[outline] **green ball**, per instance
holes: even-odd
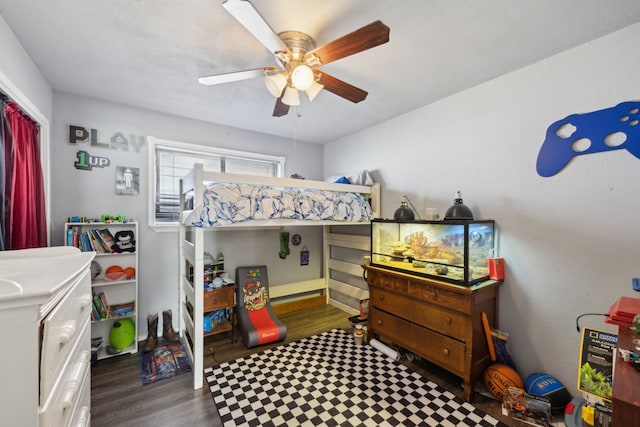
[[[123,350],[133,344],[135,337],[135,324],[130,318],[123,318],[114,322],[110,332],[110,343],[113,348],[117,350]]]

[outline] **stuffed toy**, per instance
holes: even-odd
[[[124,231],[119,231],[114,235],[115,243],[113,248],[117,253],[128,252],[135,252],[135,243],[134,232],[131,230],[122,230]]]

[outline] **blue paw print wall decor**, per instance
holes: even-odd
[[[573,114],[555,122],[548,127],[545,140],[540,149],[537,160],[536,168],[539,175],[545,177],[553,176],[563,169],[574,157],[581,155],[621,149],[625,149],[636,157],[640,159],[640,102],[635,101],[621,103],[614,107],[582,114]]]

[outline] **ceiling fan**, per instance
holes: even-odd
[[[318,67],[388,42],[390,29],[380,21],[375,21],[318,48],[312,37],[299,31],[287,31],[276,33],[248,0],[226,0],[222,6],[274,55],[276,65],[259,68],[200,77],[198,82],[205,85],[213,85],[265,76],[265,84],[270,93],[277,98],[272,116],[278,117],[286,115],[290,106],[300,105],[300,91],[305,92],[311,102],[323,88],[356,104],[365,99],[368,93],[361,89],[317,69]]]

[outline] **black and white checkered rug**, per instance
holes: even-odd
[[[283,345],[205,370],[206,379],[223,424],[227,426],[415,426],[506,426],[499,421],[368,345],[355,345],[352,335],[337,329]]]

